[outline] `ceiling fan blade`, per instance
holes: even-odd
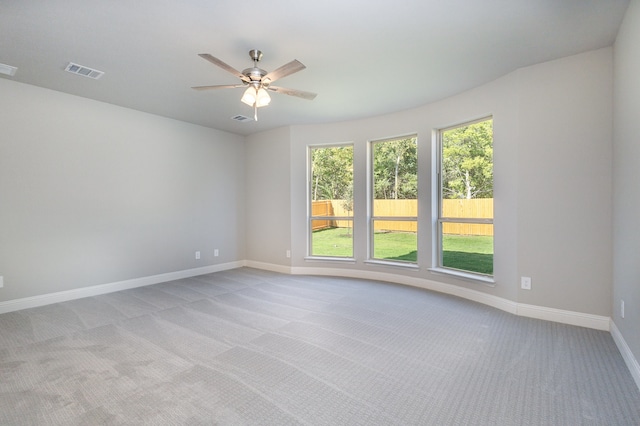
[[[230,73],[241,79],[243,81],[249,82],[251,80],[246,76],[239,71],[217,58],[209,54],[205,53],[197,55],[208,61]]]
[[[265,80],[269,80],[269,82],[272,82],[289,75],[302,70],[307,67],[297,60],[294,60],[286,64],[269,73],[263,77],[263,81]]]
[[[290,89],[276,86],[270,86],[266,89],[268,90],[283,94],[294,96],[309,100],[313,100],[317,95],[316,93],[308,92],[294,89]]]
[[[243,84],[237,84],[235,85],[218,85],[200,86],[192,87],[192,89],[200,91],[209,90],[221,89],[230,88],[237,88],[246,86]]]

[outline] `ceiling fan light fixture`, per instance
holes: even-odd
[[[242,102],[250,106],[254,106],[259,107],[267,106],[270,102],[271,98],[267,91],[263,88],[257,89],[253,87],[248,87],[245,91],[241,99]]]
[[[261,88],[257,91],[257,95],[256,106],[259,107],[266,106],[270,104],[271,98],[267,91],[263,88]]]
[[[250,87],[245,90],[245,91],[240,101],[250,106],[254,106],[256,102],[257,98],[257,92],[255,88],[254,87]]]

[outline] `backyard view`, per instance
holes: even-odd
[[[312,199],[310,227],[312,231],[310,252],[311,256],[332,257],[353,257],[353,241],[352,237],[353,221],[353,145],[312,148],[310,152],[311,164],[310,194]],[[334,241],[325,241],[317,231],[333,229],[334,228],[342,228],[342,233],[335,235]]]
[[[443,256],[445,265],[451,268],[491,275],[493,271],[493,238],[489,236],[457,235],[444,235],[443,248],[444,246]],[[375,243],[378,248],[380,258],[392,261],[398,261],[417,262],[417,234],[413,232],[380,232],[374,234]],[[345,228],[326,228],[321,230],[313,231],[314,250],[313,254],[320,253],[325,256],[350,257],[352,252],[352,233]]]
[[[441,238],[440,266],[475,273],[493,275],[493,119],[487,119],[480,121],[466,124],[439,131],[440,153],[439,157],[441,174],[440,179],[440,209],[438,221],[439,238]]]
[[[433,247],[439,250],[437,266],[487,275],[493,275],[493,170],[492,119],[448,129],[440,133],[440,158],[442,170],[437,234],[433,236],[439,243]],[[369,225],[371,242],[371,259],[399,262],[418,263],[418,220],[417,137],[413,137],[376,141],[371,143],[372,193],[369,199],[372,214]],[[312,201],[310,251],[311,256],[328,257],[353,257],[353,146],[344,146],[311,148],[311,160],[310,193]]]
[[[418,217],[417,204],[418,181],[417,174],[417,136],[396,139],[377,141],[372,144],[373,184],[371,201],[372,221],[372,249],[371,258],[380,260],[417,263],[417,248]]]

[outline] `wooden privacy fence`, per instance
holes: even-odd
[[[443,200],[443,217],[452,218],[493,218],[493,198],[489,199],[447,199]],[[493,236],[493,224],[487,224],[449,223],[443,223],[443,234],[468,235]]]
[[[312,201],[312,216],[337,216],[334,209],[333,204],[340,204],[343,200],[323,200],[319,201]],[[346,227],[346,225],[340,226],[336,223],[338,221],[328,220],[313,220],[312,225],[312,230],[317,230],[335,227],[342,227]]]
[[[443,216],[449,218],[493,218],[493,199],[445,199],[443,203]],[[374,200],[374,216],[387,217],[417,217],[417,200]],[[468,235],[480,235],[493,236],[493,226],[489,224],[443,223],[443,233],[447,234]],[[343,200],[324,200],[312,202],[312,216],[326,216],[343,217],[352,216],[353,212],[345,211]],[[374,226],[376,231],[386,231],[417,232],[417,221],[388,221],[376,220]],[[334,227],[350,227],[354,225],[346,220],[327,220],[313,220],[313,230],[317,230]]]
[[[391,200],[382,199],[378,200],[374,200],[373,209],[374,216],[399,217],[417,217],[417,200]],[[381,231],[417,232],[417,220],[411,221],[394,221],[374,220],[374,231]]]

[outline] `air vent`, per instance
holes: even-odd
[[[241,115],[237,115],[232,117],[230,117],[234,120],[241,122],[247,121],[251,121],[252,119],[248,117]]]
[[[14,76],[17,70],[17,68],[9,65],[3,64],[0,63],[0,74],[6,74],[4,75]]]
[[[99,79],[104,73],[104,72],[93,69],[80,65],[70,62],[65,69],[65,71],[75,74],[87,77],[94,79]]]

